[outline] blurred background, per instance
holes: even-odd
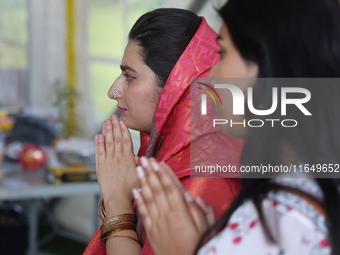
[[[33,254],[81,254],[100,223],[98,205],[101,198],[95,174],[94,163],[93,136],[101,130],[101,123],[116,111],[116,103],[107,96],[108,89],[121,72],[119,67],[126,43],[129,30],[137,19],[146,12],[161,7],[185,8],[204,16],[213,29],[219,30],[221,22],[214,9],[219,4],[206,0],[0,0],[0,255]],[[139,132],[131,131],[134,142],[134,150],[136,154],[139,147]]]

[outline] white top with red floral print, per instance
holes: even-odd
[[[260,254],[267,255],[329,255],[331,252],[328,241],[328,234],[325,217],[308,202],[295,194],[280,190],[273,190],[268,193],[266,197],[262,200],[262,207],[263,215],[269,230],[275,242],[271,242],[266,234],[263,226],[260,221],[258,211],[251,199],[242,204],[232,215],[226,228],[222,231],[199,250],[198,255],[215,255],[226,254],[239,255],[252,254],[256,255]],[[311,195],[320,200],[323,200],[323,195],[319,187],[313,179],[297,179],[277,178],[272,181],[275,183],[299,189]]]

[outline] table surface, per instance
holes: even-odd
[[[9,188],[0,185],[0,200],[17,200],[36,199],[57,197],[61,197],[83,195],[100,194],[100,190],[98,184],[94,182],[89,182],[87,183],[67,183],[56,186],[51,184],[46,184],[32,185],[27,187],[15,189]]]
[[[28,200],[30,205],[29,208],[29,245],[27,254],[32,255],[37,254],[38,247],[49,240],[56,235],[60,235],[64,237],[70,238],[81,242],[88,243],[88,239],[68,231],[59,229],[53,215],[47,208],[44,212],[49,216],[48,218],[52,227],[52,231],[49,235],[45,236],[39,241],[38,234],[39,212],[39,201],[46,198],[62,197],[82,195],[95,195],[96,203],[99,204],[100,190],[97,182],[73,182],[63,183],[59,185],[49,184],[45,182],[46,170],[29,171],[22,169],[19,164],[6,164],[5,169],[2,165],[2,171],[5,177],[0,182],[0,203],[3,201]],[[94,233],[99,227],[98,219],[97,217],[99,213],[97,205],[93,211]]]
[[[71,182],[63,183],[59,185],[50,184],[46,183],[45,178],[45,170],[38,170],[34,172],[30,171],[24,171],[20,166],[16,165],[9,165],[5,177],[1,180],[0,185],[0,200],[17,200],[38,199],[45,198],[62,197],[84,195],[100,195],[100,190],[97,182]]]

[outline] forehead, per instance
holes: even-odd
[[[219,33],[218,39],[218,43],[222,44],[225,43],[230,43],[231,41],[230,35],[229,32],[227,25],[223,22]]]
[[[134,66],[134,69],[140,66],[145,65],[140,56],[141,47],[135,42],[133,41],[129,41],[125,49],[124,54],[122,61],[122,65]]]
[[[150,81],[155,83],[156,79],[156,76],[154,72],[145,64],[140,55],[140,52],[142,48],[137,43],[133,41],[129,41],[125,49],[124,55],[121,64],[121,66],[129,67],[134,70],[131,74],[132,75],[138,77],[138,81]],[[125,71],[129,72],[127,68]]]

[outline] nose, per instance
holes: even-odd
[[[111,86],[108,91],[108,96],[110,99],[117,100],[122,98],[123,97],[122,86],[122,80],[120,75]],[[118,91],[118,95],[117,93],[116,91]]]

